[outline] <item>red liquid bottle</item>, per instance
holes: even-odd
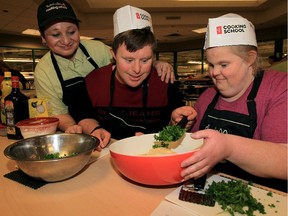
[[[11,93],[7,96],[5,98],[5,104],[4,102],[5,107],[6,119],[7,131],[7,135],[8,139],[22,139],[23,137],[19,128],[17,126],[16,128],[16,123],[22,120],[27,119],[29,118],[28,97],[23,94],[20,90],[19,85],[19,77],[17,76],[12,76],[12,89]]]

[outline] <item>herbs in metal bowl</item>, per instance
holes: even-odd
[[[46,154],[44,157],[45,160],[56,159],[64,158],[69,157],[76,155],[78,154],[76,153],[72,153],[67,155],[65,154],[62,156],[61,157],[59,152],[54,153]]]

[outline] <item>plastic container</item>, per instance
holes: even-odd
[[[23,120],[17,123],[16,126],[20,128],[21,133],[24,139],[37,136],[51,134],[56,132],[58,124],[59,124],[59,119],[54,117],[40,117],[38,118],[32,118]]]

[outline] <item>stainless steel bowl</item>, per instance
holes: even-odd
[[[20,169],[29,176],[49,182],[61,181],[70,178],[79,172],[88,163],[93,151],[100,143],[98,139],[92,136],[83,134],[75,134],[60,133],[56,134],[46,135],[24,139],[16,142],[8,146],[4,151],[4,155],[10,159],[15,161]],[[51,154],[56,155],[54,154],[59,153],[60,158],[52,159],[47,159],[47,155]]]

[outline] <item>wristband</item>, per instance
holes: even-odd
[[[92,134],[95,130],[103,128],[99,125],[97,126],[89,133]]]

